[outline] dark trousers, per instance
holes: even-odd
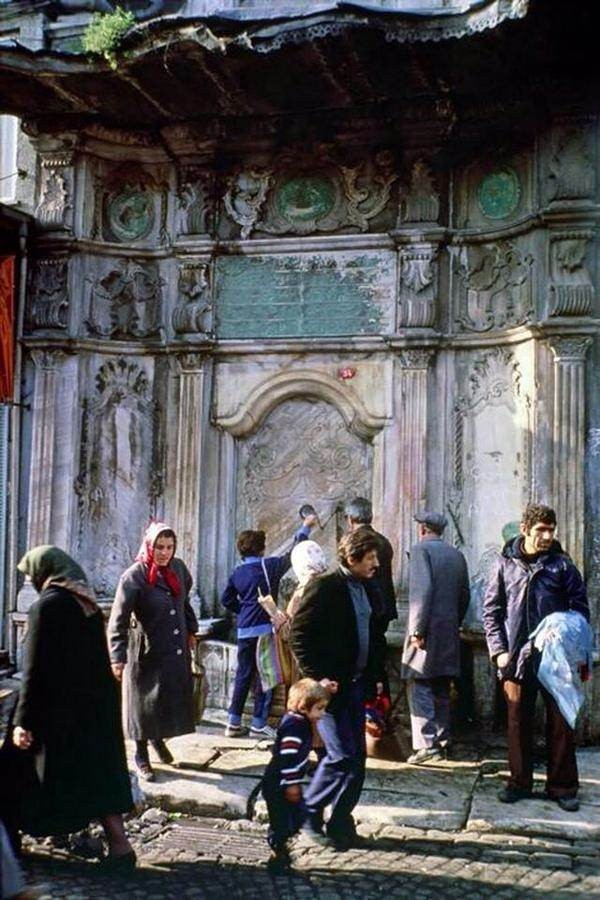
[[[348,687],[333,713],[326,712],[317,727],[326,747],[310,784],[305,793],[305,803],[312,826],[319,831],[322,825],[324,808],[331,804],[331,813],[327,827],[328,834],[333,837],[352,835],[355,829],[352,812],[359,799],[365,776],[366,748],[365,743],[365,693],[363,680],[359,679]]]
[[[301,827],[306,816],[306,808],[304,802],[292,803],[286,800],[281,786],[279,782],[279,775],[274,764],[268,764],[261,787],[267,807],[269,820],[268,841],[270,848],[276,851],[282,849],[285,845],[287,840],[297,833]]]
[[[503,690],[507,705],[508,721],[508,748],[510,775],[508,786],[530,791],[533,784],[533,740],[535,703],[537,691],[541,691],[546,713],[546,743],[548,756],[546,788],[550,799],[575,796],[579,787],[574,734],[561,713],[554,699],[537,680],[533,664],[529,662],[526,666],[523,682],[507,679],[503,680]]]
[[[233,693],[229,711],[229,719],[232,724],[239,724],[250,687],[254,685],[254,705],[252,723],[252,727],[261,728],[266,724],[272,697],[272,691],[263,691],[257,669],[256,662],[256,649],[258,641],[257,637],[250,638],[239,638],[237,645],[237,666]]]

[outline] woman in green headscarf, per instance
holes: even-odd
[[[117,691],[110,667],[102,613],[83,570],[63,550],[46,544],[30,550],[18,564],[19,570],[29,577],[40,596],[29,612],[22,686],[14,718],[13,743],[20,749],[34,754],[40,788],[23,797],[22,826],[26,832],[37,835],[73,832],[87,826],[91,819],[101,819],[109,845],[108,861],[115,869],[135,866],[135,855],[124,831],[122,814],[131,811],[132,800],[121,726]]]

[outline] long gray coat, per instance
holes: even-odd
[[[184,563],[175,557],[169,564],[177,575],[181,588],[179,597],[173,598],[160,574],[154,586],[148,585],[144,565],[138,562],[125,571],[119,582],[109,621],[108,630],[111,663],[126,663],[123,679],[124,726],[128,737],[137,740],[166,738],[195,731],[192,701],[192,680],[188,635],[197,631],[197,620],[189,602],[192,579]]]
[[[402,660],[402,677],[407,679],[414,678],[429,678],[458,675],[460,666],[459,627],[469,605],[469,583],[467,565],[463,554],[438,537],[429,537],[412,546],[410,556],[409,579],[409,614]],[[419,633],[425,639],[425,650],[410,645],[410,636]]]

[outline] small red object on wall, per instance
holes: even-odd
[[[356,368],[346,366],[348,367],[343,367],[338,370],[338,376],[342,381],[349,380],[354,378],[357,372]]]

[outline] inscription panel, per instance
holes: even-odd
[[[222,257],[216,262],[216,327],[219,338],[312,337],[316,336],[387,333],[392,329],[395,286],[395,261],[392,253],[378,253],[280,256]]]

